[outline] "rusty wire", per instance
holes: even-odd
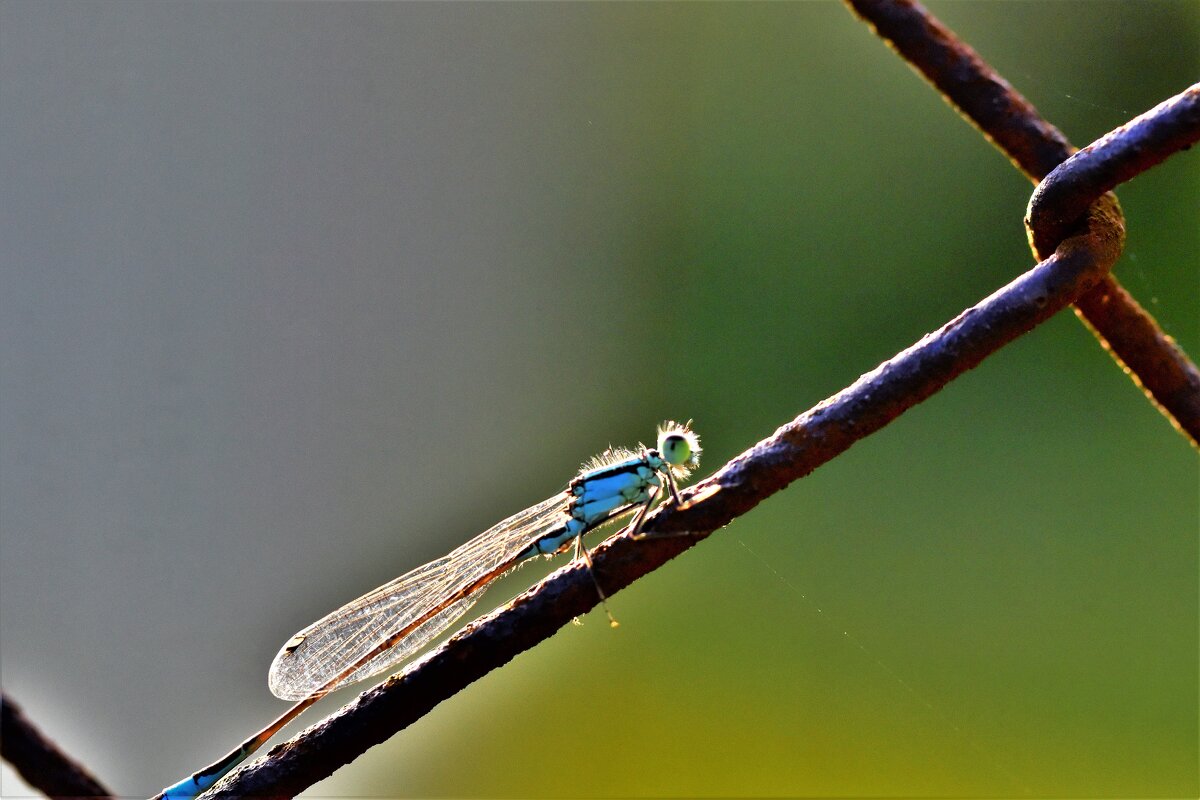
[[[1086,320],[1124,343],[1152,341],[1156,357],[1172,349],[1170,340],[1143,327],[1147,318],[1108,275],[1124,244],[1124,221],[1111,186],[1194,142],[1200,130],[1191,110],[1191,89],[1102,139],[1105,158],[1114,157],[1126,166],[1099,179],[1056,181],[1049,186],[1079,186],[1070,195],[1086,198],[1081,219],[1073,210],[1051,253],[1030,270],[843,390],[790,422],[684,493],[682,505],[665,505],[647,521],[646,531],[660,536],[638,542],[623,534],[604,543],[594,552],[595,575],[609,594],[625,587],[899,416],[1012,340],[1074,303],[1091,308],[1082,298],[1102,298],[1103,309],[1092,308]],[[598,603],[594,587],[583,567],[573,562],[508,604],[475,622],[429,656],[228,779],[220,796],[294,795],[423,716],[438,703],[547,637]],[[988,127],[985,132],[1019,163],[1060,163],[1070,155],[1070,146],[973,53],[949,72],[978,108],[997,110],[1006,124]],[[966,49],[949,32],[911,4],[904,8],[922,16],[925,34],[960,54]],[[1100,155],[1082,155],[1062,165],[1063,175],[1087,174]],[[1136,144],[1137,154],[1116,155],[1112,149]],[[1153,366],[1136,374],[1144,380],[1158,374]]]
[[[1041,257],[1051,252],[1057,244],[1097,197],[1200,140],[1200,83],[1166,100],[1075,153],[1051,171],[1039,184],[1031,197],[1025,220],[1034,252]]]
[[[1200,140],[1200,83],[1169,99],[1074,154],[1055,169],[1038,185],[1031,198],[1025,220],[1031,245],[1038,256],[1052,249],[1093,199]],[[1080,315],[1118,362],[1167,418],[1196,445],[1200,444],[1200,373],[1175,343],[1110,275],[1095,288],[1083,294],[1075,304]],[[1122,337],[1115,339],[1100,332],[1122,331]]]
[[[977,53],[919,4],[910,0],[844,0],[847,4],[943,95],[970,122],[1036,184],[1076,151],[1066,137],[1038,114],[1034,106],[999,75]],[[1075,302],[1077,313],[1102,344],[1154,404],[1195,447],[1200,447],[1200,370],[1112,275],[1108,275]],[[1156,127],[1142,117],[1108,134],[1132,145],[1118,154],[1111,152],[1103,167],[1089,159],[1093,169],[1106,172],[1111,188],[1197,140],[1195,97],[1164,111]],[[1082,185],[1074,201],[1051,190],[1055,200],[1041,207],[1046,218],[1057,218],[1055,232],[1047,231],[1034,256],[1040,259],[1053,250],[1065,227],[1078,220],[1089,202],[1081,202],[1091,191]],[[1154,161],[1138,155],[1135,139],[1154,127],[1163,139],[1161,156]],[[1068,204],[1055,212],[1059,197]]]
[[[65,753],[36,727],[7,695],[0,693],[0,754],[30,786],[53,798],[80,797],[111,797],[112,793],[84,767]]]

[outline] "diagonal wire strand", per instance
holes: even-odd
[[[0,694],[0,754],[30,786],[53,798],[78,797],[112,798],[112,793],[82,765],[66,754],[31,722],[18,705],[6,694]]]

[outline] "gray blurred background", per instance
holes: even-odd
[[[285,708],[265,688],[269,660],[294,630],[560,488],[583,460],[608,445],[647,441],[662,418],[693,418],[706,443],[703,475],[1030,266],[1021,220],[1031,185],[838,4],[199,4],[6,2],[0,5],[0,674],[4,688],[53,736],[122,795],[147,795],[218,757]],[[676,562],[611,599],[618,631],[594,614],[464,692],[313,790],[309,796],[1194,796],[1197,791],[1197,459],[1070,314],[1061,315]],[[1080,146],[1185,87],[1200,75],[1200,6],[1194,3],[932,4],[937,12]],[[1120,188],[1131,235],[1117,275],[1194,357],[1200,352],[1196,307],[1200,161],[1192,151]],[[551,567],[524,568],[488,597],[503,601]],[[347,690],[307,714],[303,726],[354,696]],[[5,766],[0,795],[30,793]]]

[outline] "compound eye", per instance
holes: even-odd
[[[692,458],[692,450],[689,442],[686,437],[676,434],[671,434],[663,437],[661,444],[661,452],[664,459],[674,465],[681,466]]]
[[[664,461],[674,467],[676,475],[685,474],[692,468],[698,465],[701,453],[701,447],[699,437],[689,426],[667,421],[658,429],[657,449]]]

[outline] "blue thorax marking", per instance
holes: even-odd
[[[661,469],[669,468],[656,450],[646,450],[642,454],[583,473],[572,481],[567,491],[572,498],[569,508],[570,518],[556,531],[537,540],[522,554],[521,558],[558,553],[570,541],[631,507],[647,504],[651,498],[651,487],[662,487]]]

